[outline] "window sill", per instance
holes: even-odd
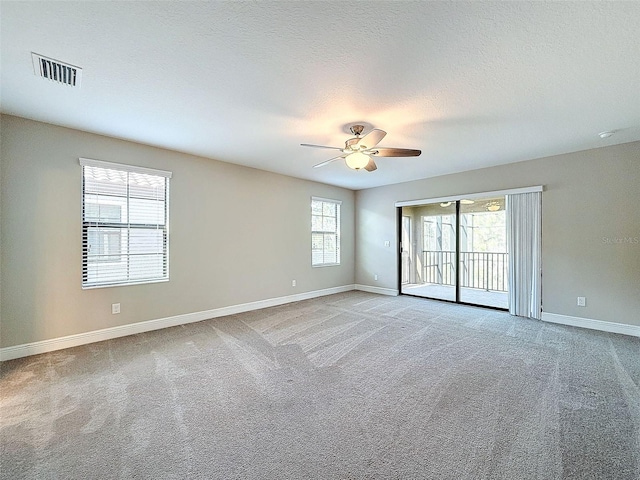
[[[168,278],[164,279],[148,280],[137,282],[131,282],[121,283],[102,285],[98,285],[82,286],[82,290],[90,290],[103,288],[120,287],[139,285],[151,284],[169,282]]]

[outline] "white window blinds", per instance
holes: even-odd
[[[336,265],[340,264],[340,212],[341,202],[339,201],[313,197],[311,202],[312,232],[312,266],[319,266]]]
[[[162,171],[80,158],[82,169],[82,288],[146,283],[168,280],[168,240],[169,180],[171,172]]]

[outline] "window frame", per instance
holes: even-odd
[[[341,265],[341,209],[342,201],[338,200],[312,196],[310,205],[311,217],[311,266],[314,268],[337,266]],[[324,235],[333,235],[335,238],[335,251],[336,262],[324,262],[326,255]],[[322,230],[314,230],[314,217],[326,217],[335,219],[335,231],[330,231],[323,228]],[[314,202],[329,203],[335,205],[335,215],[320,215],[314,214]],[[319,250],[314,248],[314,235],[323,235],[323,244],[322,253],[323,263],[314,263],[314,251]]]
[[[81,169],[81,209],[80,213],[81,233],[81,286],[83,290],[167,282],[170,280],[169,273],[169,215],[170,181],[173,172],[130,165],[91,159],[80,157],[79,162]],[[88,282],[88,269],[90,264],[88,252],[89,228],[101,227],[109,230],[116,229],[121,233],[127,231],[127,242],[131,242],[131,230],[148,229],[152,228],[151,224],[131,223],[129,217],[125,223],[121,218],[121,222],[88,220],[85,217],[85,208],[87,196],[96,194],[85,194],[85,167],[93,167],[124,172],[128,175],[132,173],[163,177],[164,181],[164,224],[159,228],[157,223],[153,229],[161,231],[163,244],[162,255],[162,276],[132,280],[128,272],[126,279],[112,280],[105,280],[93,282]],[[127,253],[115,253],[111,256],[126,257],[127,268],[129,264],[131,252],[127,249]],[[127,212],[129,212],[131,199],[136,197],[131,197],[127,187],[127,194],[124,198]],[[107,260],[96,260],[97,264],[110,262]]]

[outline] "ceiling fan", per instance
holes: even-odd
[[[301,144],[301,146],[339,150],[343,153],[338,156],[314,165],[314,168],[322,167],[336,160],[343,159],[348,167],[357,170],[364,168],[366,170],[371,172],[377,169],[373,157],[406,157],[419,156],[422,150],[377,147],[378,143],[386,136],[386,132],[379,129],[373,129],[365,135],[361,136],[364,129],[364,125],[353,125],[349,129],[356,137],[346,140],[344,148],[309,144]]]

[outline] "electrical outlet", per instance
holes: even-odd
[[[292,280],[292,287],[296,287],[297,283],[296,280]]]
[[[112,305],[112,314],[120,314],[120,303],[115,303],[113,304]]]
[[[374,276],[374,280],[377,281],[378,280],[378,276],[376,273]]]
[[[386,247],[390,247],[390,241],[386,240],[388,241],[384,241],[384,246]]]
[[[577,306],[585,307],[586,305],[586,297],[577,297]]]

